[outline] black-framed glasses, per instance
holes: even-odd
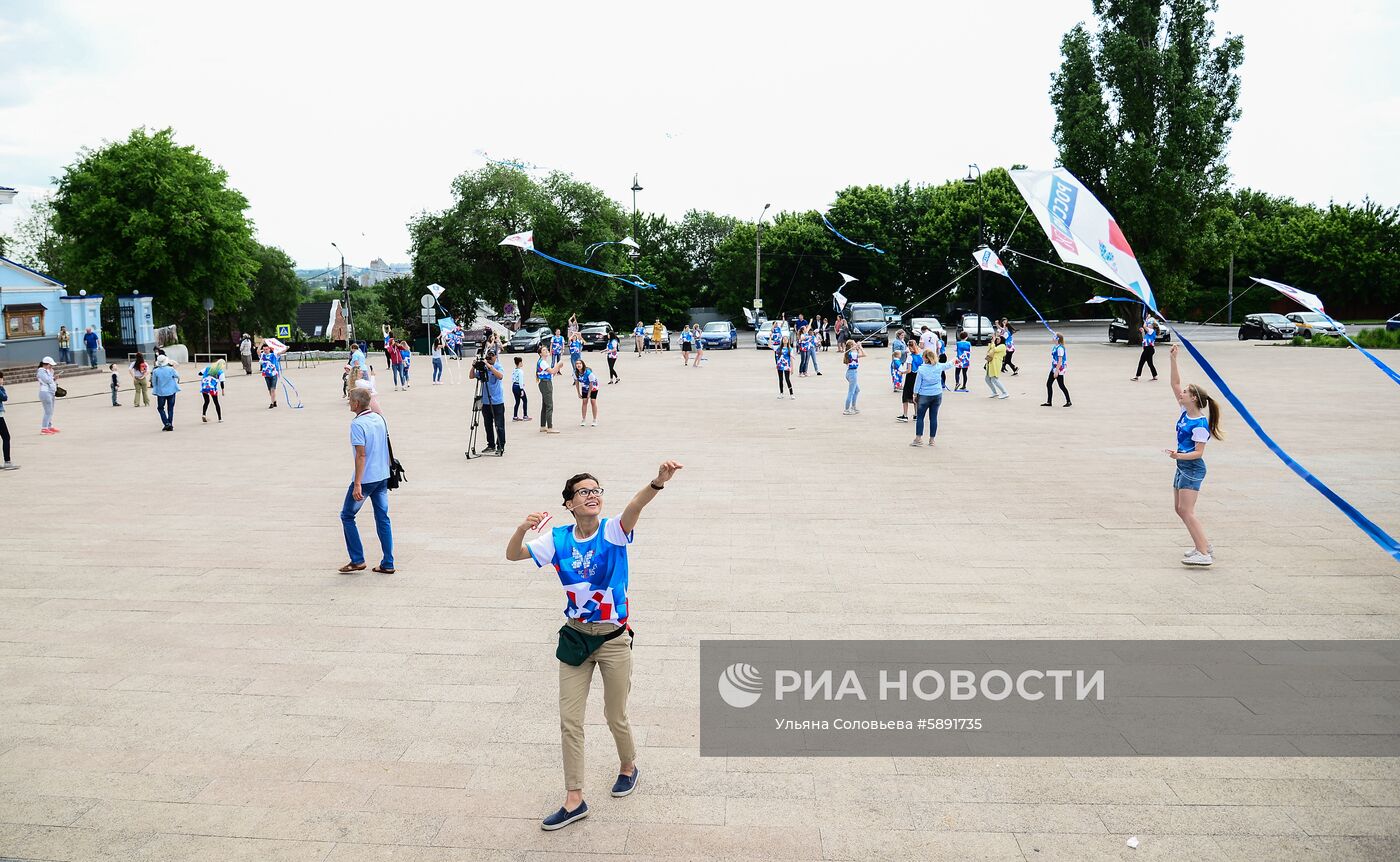
[[[604,494],[604,489],[600,487],[598,488],[582,488],[576,489],[575,494],[577,496],[581,496],[585,498],[594,497],[600,497]]]

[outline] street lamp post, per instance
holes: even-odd
[[[634,173],[634,180],[631,188],[633,199],[633,212],[632,216],[633,226],[632,235],[635,239],[638,235],[638,216],[636,196],[638,192],[643,190],[638,181],[638,176]],[[640,286],[634,282],[634,319],[641,321],[639,308]],[[640,252],[634,249],[629,252],[629,256],[635,258],[640,256]]]
[[[347,280],[347,269],[343,252],[336,243],[332,241],[331,245],[337,249],[341,257],[341,285],[343,302],[345,309],[347,327],[346,332],[346,349],[349,350],[353,326]]]
[[[756,222],[756,252],[755,275],[755,295],[754,299],[755,325],[756,327],[762,304],[761,295],[761,229],[764,216],[772,204],[766,202]]]
[[[975,164],[970,164],[968,175],[963,181],[970,184],[975,183],[977,187],[978,206],[979,247],[986,246],[981,176],[980,168]],[[979,266],[977,274],[977,296],[976,307],[978,336],[982,335],[982,309],[983,271]],[[976,173],[975,179],[973,175],[974,169]]]
[[[202,302],[202,306],[206,313],[206,355],[210,357],[210,361],[212,364],[211,332],[210,319],[210,313],[214,307],[214,300],[209,297],[205,297]]]

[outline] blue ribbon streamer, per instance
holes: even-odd
[[[647,282],[636,275],[619,275],[588,268],[561,260],[533,248],[529,250],[537,255],[558,265],[607,278],[617,280],[640,289],[655,289],[657,285]]]
[[[1172,326],[1172,331],[1245,422],[1262,442],[1287,466],[1302,479],[1325,497],[1354,523],[1363,532],[1400,563],[1400,543],[1335,492],[1283,450],[1266,432],[1242,402],[1229,387],[1221,376],[1188,339]]]
[[[1342,332],[1342,337],[1350,344],[1359,351],[1374,364],[1394,382],[1400,386],[1400,374],[1385,364],[1376,356],[1360,345],[1349,336]],[[1322,315],[1337,331],[1341,333],[1341,326],[1324,312]]]
[[[1029,299],[1012,277],[1007,272],[1005,275],[1021,297],[1036,315],[1044,327],[1050,332],[1053,337],[1055,330],[1049,325],[1035,306]]]
[[[821,218],[825,226],[835,235],[839,238],[852,245],[865,250],[872,251],[883,256],[886,252],[870,243],[859,243],[840,233],[830,222],[824,213]]]

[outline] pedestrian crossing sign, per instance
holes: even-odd
[[[292,337],[291,326],[290,324],[278,324],[276,327],[276,337],[280,339],[289,339]]]

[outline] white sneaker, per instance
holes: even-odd
[[[860,414],[861,411],[857,408],[852,408],[852,413],[855,414]]]
[[[586,423],[583,421],[581,421],[579,427],[585,427]]]
[[[777,397],[778,400],[782,400],[785,396],[780,392]]]
[[[1183,564],[1189,566],[1208,567],[1213,565],[1213,556],[1210,554],[1203,554],[1197,551],[1193,550],[1191,554],[1182,559]]]
[[[19,465],[17,465],[7,461],[3,463],[3,466],[0,466],[0,470],[4,470],[9,471],[20,469]]]
[[[591,427],[597,427],[597,422],[595,421],[591,423]]]
[[[923,445],[921,438],[915,438],[909,445],[913,447],[919,447]]]
[[[843,411],[843,415],[854,415],[852,410],[848,409],[844,409]]]
[[[1197,552],[1194,546],[1187,549],[1183,554],[1183,558],[1188,557]],[[1213,557],[1213,543],[1208,543],[1207,554]]]
[[[789,399],[791,400],[795,400],[795,394],[790,393],[789,395]]]
[[[1004,393],[997,396],[998,398],[1003,399],[1009,398],[1009,394]]]

